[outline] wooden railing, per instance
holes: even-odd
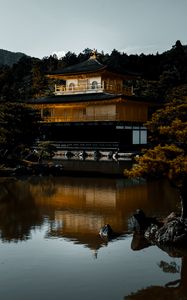
[[[92,93],[97,92],[95,93],[102,92],[103,90],[103,88],[101,84],[98,84],[97,87],[93,88],[91,85],[83,86],[84,85],[68,87],[64,85],[55,85],[55,94],[58,95],[76,94],[83,93]]]
[[[106,85],[104,86],[100,84],[99,84],[94,88],[93,89],[92,85],[82,86],[76,86],[68,87],[65,85],[55,85],[55,95],[63,95],[89,93],[110,92],[108,93],[118,93],[126,95],[131,96],[134,94],[133,90],[133,86],[131,87],[126,87],[118,88],[113,85]]]
[[[99,141],[61,141],[57,142],[55,141],[51,144],[54,145],[57,150],[57,151],[68,150],[83,150],[81,149],[88,150],[119,150],[119,142],[115,142]]]
[[[76,116],[72,114],[72,115],[63,116],[59,116],[43,117],[42,123],[43,122],[49,123],[54,122],[78,122],[95,121],[114,121],[118,120],[118,118],[117,114],[113,115],[109,114],[97,115],[93,115],[85,116],[87,115]]]
[[[117,94],[116,93],[122,94],[127,96],[131,96],[134,95],[133,89],[133,85],[132,87],[124,87],[117,89],[113,86],[109,86],[105,88],[104,91],[105,92]]]

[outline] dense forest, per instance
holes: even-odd
[[[17,63],[20,59],[21,58],[24,56],[27,56],[23,53],[17,52],[13,52],[6,50],[0,49],[0,66],[5,65],[7,65],[11,67],[13,64]]]
[[[181,87],[181,91],[186,94],[187,74],[187,45],[182,45],[180,41],[176,41],[175,45],[173,45],[171,49],[161,54],[139,55],[127,55],[126,53],[122,53],[114,49],[110,54],[98,53],[97,57],[100,62],[108,65],[115,71],[122,73],[127,71],[133,73],[138,74],[140,79],[133,82],[135,93],[139,96],[143,96],[158,101],[162,101],[166,100],[169,94],[173,93],[173,89]],[[92,50],[88,48],[81,53],[77,55],[71,52],[67,52],[64,57],[58,59],[56,55],[45,57],[42,59],[34,58],[24,55],[22,55],[18,62],[14,63],[11,67],[4,59],[4,63],[0,62],[0,97],[1,101],[23,101],[29,99],[51,94],[53,92],[54,84],[48,80],[44,75],[52,71],[81,62],[89,58]]]

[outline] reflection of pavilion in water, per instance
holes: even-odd
[[[110,223],[114,231],[121,235],[128,231],[127,225],[127,221],[130,215],[139,207],[143,208],[147,213],[154,211],[158,211],[159,203],[159,197],[154,191],[151,202],[149,197],[151,185],[133,183],[132,181],[116,179],[108,179],[100,178],[99,180],[92,178],[67,178],[59,179],[55,178],[55,183],[49,179],[42,181],[37,185],[32,185],[32,192],[35,196],[35,201],[40,208],[45,211],[44,213],[50,216],[49,229],[47,235],[49,237],[62,237],[84,245],[95,251],[107,243],[98,236],[99,229],[105,224]],[[160,208],[171,211],[172,201],[170,201],[170,207],[168,207],[168,201],[165,205],[162,198]],[[155,202],[154,196],[157,198]]]
[[[102,240],[99,235],[99,229],[106,223],[112,224],[114,230],[122,234],[124,230],[125,217],[123,215],[123,209],[118,205],[117,200],[118,191],[116,188],[116,180],[111,179],[108,186],[108,180],[102,179],[98,181],[90,179],[92,178],[82,180],[78,178],[73,178],[66,180],[64,177],[63,181],[56,182],[55,187],[55,193],[48,195],[41,193],[47,186],[44,181],[44,186],[42,185],[32,186],[32,192],[36,193],[37,197],[35,197],[38,206],[45,210],[47,209],[52,213],[49,228],[47,235],[49,237],[62,237],[71,240],[75,243],[83,244],[93,250],[96,250],[105,245],[107,241]]]

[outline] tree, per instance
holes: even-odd
[[[93,51],[93,50],[89,48],[85,48],[82,52],[82,54],[81,52],[78,56],[79,61],[81,62],[86,60],[89,59]]]
[[[23,104],[19,103],[1,102],[0,105],[0,125],[1,123],[0,132],[1,159],[5,159],[8,157],[6,156],[18,158],[20,154],[20,151],[27,147],[31,146],[35,140],[38,134],[39,126],[39,122],[38,124],[39,117],[34,110],[27,107]],[[6,153],[5,157],[2,153]]]
[[[143,152],[143,155],[137,159],[137,164],[130,171],[126,172],[127,175],[133,177],[159,178],[164,177],[168,178],[179,190],[181,198],[182,210],[181,215],[182,219],[187,217],[187,202],[184,200],[187,193],[187,154],[186,150],[187,132],[187,125],[186,116],[187,108],[186,97],[182,97],[168,102],[164,107],[156,111],[152,116],[152,119],[146,124],[151,135],[151,147]]]
[[[68,51],[62,59],[62,60],[65,64],[65,66],[70,66],[78,63],[79,62],[76,54],[70,51]]]
[[[36,62],[33,64],[32,73],[32,84],[33,94],[35,98],[36,98],[40,97],[45,96],[45,92],[47,88],[47,82],[45,77],[44,76],[44,72],[42,71],[42,67],[40,62]]]

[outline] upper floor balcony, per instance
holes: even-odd
[[[96,83],[94,86],[93,84],[87,85],[75,85],[73,84],[68,86],[64,85],[59,85],[55,84],[55,95],[71,95],[75,94],[94,93],[100,93],[104,92],[109,93],[114,93],[121,94],[125,95],[130,96],[134,95],[133,88],[133,86],[129,87],[123,87],[114,85],[104,84],[100,84]]]

